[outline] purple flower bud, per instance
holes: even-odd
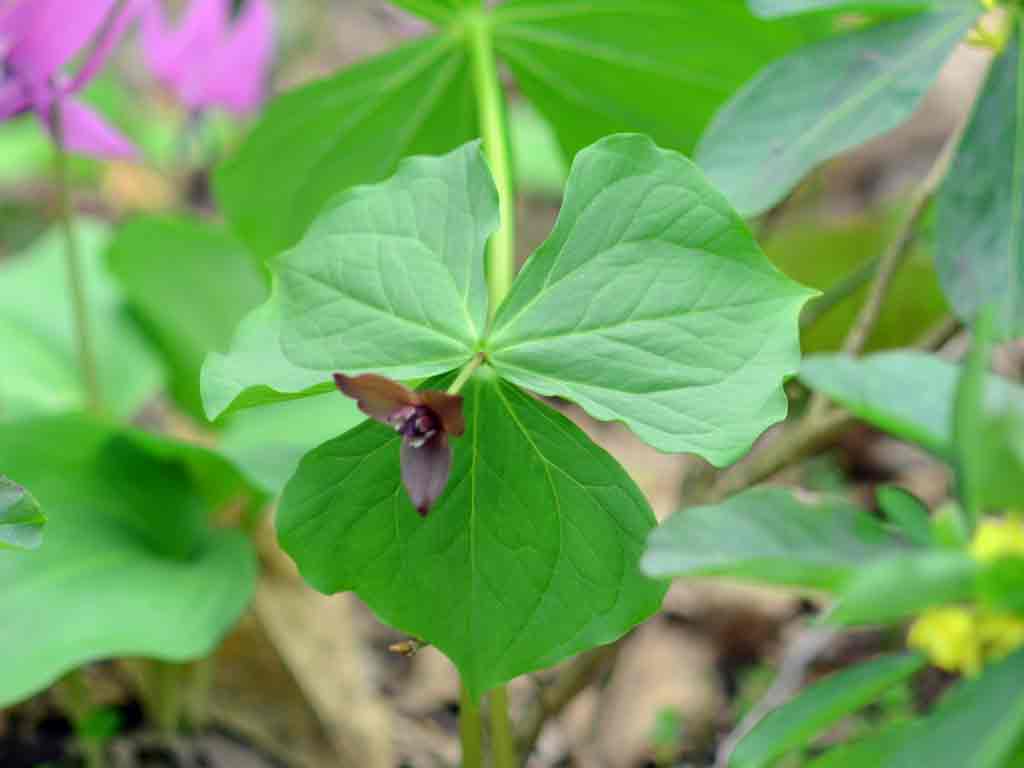
[[[400,457],[401,477],[412,502],[421,516],[425,516],[444,490],[450,474],[452,454],[448,436],[461,436],[465,429],[461,396],[433,390],[418,392],[390,379],[373,374],[350,377],[336,372],[333,379],[341,392],[356,400],[359,408],[372,418],[390,426],[402,436]]]

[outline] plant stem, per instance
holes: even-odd
[[[78,361],[89,409],[98,413],[103,409],[89,320],[89,315],[77,238],[74,228],[68,161],[64,137],[64,126],[60,100],[55,100],[51,112],[52,131],[55,150],[55,161],[58,198],[58,214],[63,235],[66,267]]]
[[[877,272],[881,256],[876,256],[846,275],[837,282],[826,289],[823,294],[809,302],[800,316],[800,331],[806,330],[814,325],[833,309],[862,288],[870,282]]]
[[[494,768],[515,768],[519,765],[515,741],[512,734],[512,730],[509,713],[507,686],[500,686],[491,691],[490,698],[491,744]]]
[[[181,666],[173,663],[156,660],[148,660],[144,670],[146,695],[150,718],[160,731],[167,736],[176,735],[181,723],[183,701],[181,681]]]
[[[446,394],[453,395],[458,394],[484,360],[484,354],[478,353],[461,369],[457,377],[448,389]]]
[[[515,272],[515,206],[516,202],[504,92],[499,76],[496,58],[494,53],[490,21],[488,12],[478,9],[465,13],[465,31],[471,52],[474,75],[474,84],[484,150],[498,191],[500,218],[500,226],[488,243],[487,272],[491,318],[511,287]]]
[[[67,674],[63,679],[63,686],[67,696],[67,705],[74,728],[78,745],[81,750],[86,768],[103,768],[106,764],[103,745],[96,741],[89,739],[87,734],[83,733],[83,726],[93,710],[94,706],[92,696],[82,668],[76,668]]]
[[[472,698],[465,687],[463,686],[461,694],[459,716],[459,729],[462,753],[462,768],[482,768],[481,724],[479,706]]]

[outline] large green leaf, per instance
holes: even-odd
[[[275,286],[269,299],[243,319],[226,354],[211,351],[201,369],[200,384],[203,405],[207,417],[212,420],[227,412],[319,394],[334,388],[329,372],[307,369],[296,365],[286,358],[280,344],[280,308],[279,291]]]
[[[340,435],[360,422],[363,418],[354,401],[346,398],[335,390],[320,395],[302,399],[269,404],[257,409],[239,412],[232,417],[223,431],[218,450],[240,468],[252,484],[271,494],[279,493],[294,473],[302,456],[323,442]]]
[[[56,230],[39,239],[26,253],[2,265],[0,277],[0,418],[83,407],[86,397],[80,376],[66,275],[63,240]],[[131,417],[161,386],[162,372],[158,361],[123,306],[116,286],[103,269],[102,252],[107,241],[107,228],[93,221],[77,220],[75,227],[82,264],[84,288],[97,361],[100,390],[108,410],[118,416]]]
[[[903,743],[910,729],[914,726],[914,722],[899,722],[899,723],[886,725],[856,740],[832,747],[821,756],[807,763],[805,768],[864,768],[881,765],[883,759],[892,753],[894,749]]]
[[[763,212],[782,199],[814,166],[899,125],[913,112],[953,50],[979,16],[980,5],[965,9],[922,13],[907,19],[884,23],[808,46],[769,66],[737,93],[716,115],[697,148],[697,161],[740,212],[748,217]]]
[[[29,491],[0,474],[0,550],[9,549],[29,550],[38,548],[42,540],[42,529],[47,520],[38,503]]]
[[[824,589],[838,589],[857,568],[875,559],[901,551],[903,545],[868,514],[843,500],[829,499],[814,503],[801,502],[787,489],[764,487],[740,493],[717,505],[690,508],[678,511],[651,534],[642,562],[643,570],[651,576],[660,577],[720,576],[768,583],[796,585]]]
[[[267,258],[296,242],[326,202],[338,192],[353,185],[378,181],[394,171],[401,157],[413,154],[440,154],[478,136],[467,53],[456,36],[437,36],[410,43],[386,55],[362,62],[335,76],[288,93],[273,102],[242,148],[220,168],[215,178],[216,195],[235,230],[255,252]]]
[[[454,442],[453,470],[445,492],[427,518],[419,518],[399,480],[399,436],[383,425],[371,421],[307,454],[284,493],[278,513],[279,541],[314,587],[326,594],[355,589],[383,621],[430,642],[453,660],[470,692],[477,695],[520,674],[555,663],[585,649],[613,640],[658,609],[665,587],[642,576],[637,566],[645,535],[656,522],[644,497],[618,464],[566,418],[482,368],[464,390],[467,433]]]
[[[31,555],[0,551],[0,644],[5,650],[4,674],[0,677],[0,706],[8,705],[43,688],[70,669],[88,661],[118,656],[142,656],[174,661],[194,659],[207,655],[244,610],[254,587],[256,564],[252,547],[239,532],[209,527],[207,494],[192,471],[200,462],[200,448],[185,448],[121,430],[81,416],[59,416],[23,421],[0,428],[0,464],[32,489],[50,516],[43,545]],[[217,464],[218,458],[203,452],[201,463]],[[158,455],[148,449],[159,441]]]
[[[879,353],[862,358],[854,358],[844,355],[822,355],[804,359],[799,377],[808,386],[827,395],[859,418],[896,436],[919,444],[942,457],[951,460],[955,455],[952,433],[953,401],[960,368],[937,357],[922,352],[899,351]],[[1024,409],[1024,389],[1002,377],[988,375],[985,401],[994,404],[1003,402]]]
[[[830,623],[842,625],[877,624],[898,622],[933,606],[970,600],[974,595],[976,578],[979,569],[976,561],[961,551],[925,550],[897,555],[864,564],[847,583],[826,618]]]
[[[527,262],[497,314],[487,345],[492,362],[503,376],[538,392],[573,399],[598,420],[623,420],[639,437],[662,451],[695,451],[719,466],[737,459],[764,429],[786,416],[787,401],[780,385],[799,363],[798,313],[812,292],[789,280],[766,259],[740,218],[688,160],[674,152],[658,149],[646,136],[618,135],[603,140],[576,156],[559,220],[551,236]]]
[[[478,143],[474,142],[440,158],[407,158],[393,177],[377,185],[358,187],[341,194],[317,219],[300,243],[273,263],[281,285],[281,345],[288,360],[314,370],[354,373],[372,371],[397,378],[412,378],[444,372],[465,363],[472,356],[487,323],[487,295],[483,265],[486,240],[498,228],[498,195]]]
[[[238,243],[221,229],[184,218],[164,217],[141,217],[129,221],[119,229],[107,253],[107,261],[131,304],[143,318],[164,351],[169,363],[172,389],[177,399],[194,414],[202,414],[199,389],[200,371],[206,353],[227,347],[237,324],[247,312],[260,303],[268,293],[262,268]]]
[[[953,430],[960,498],[969,516],[969,528],[977,523],[984,511],[991,509],[1018,508],[1024,505],[1024,403],[1005,396],[994,398],[986,390],[993,343],[993,310],[988,306],[977,319],[970,352],[957,385]]]
[[[872,702],[887,689],[914,673],[925,665],[924,657],[917,654],[899,654],[880,657],[833,674],[813,684],[801,692],[793,699],[769,713],[738,744],[732,754],[729,763],[730,768],[767,768],[786,753],[805,745],[822,730]]]
[[[1012,757],[1019,757],[1020,742],[1024,729],[1024,650],[1020,650],[998,663],[987,667],[979,678],[962,681],[943,698],[936,710],[921,723],[908,732],[906,742],[879,765],[884,768],[1003,768]]]
[[[936,222],[937,251],[936,260],[941,282],[956,312],[970,322],[982,307],[991,303],[998,309],[997,328],[1002,336],[1010,337],[1024,334],[1024,79],[1021,75],[1024,59],[1019,41],[1012,42],[993,64],[954,160],[939,194]]]
[[[646,0],[640,3],[618,0],[507,0],[494,10],[494,46],[511,70],[523,92],[552,125],[568,158],[605,135],[623,131],[647,133],[663,146],[689,153],[714,110],[762,65],[804,41],[803,36],[794,25],[760,22],[750,16],[741,0]],[[722,47],[724,38],[737,44]]]

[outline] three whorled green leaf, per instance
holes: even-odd
[[[883,23],[810,45],[765,68],[718,112],[697,148],[697,161],[740,213],[748,217],[763,212],[781,200],[811,169],[840,153],[896,127],[910,116],[950,55],[982,11],[974,2],[958,9],[923,12],[906,19]]]
[[[499,374],[536,392],[573,399],[598,420],[621,420],[642,439],[662,451],[693,451],[719,466],[737,459],[766,427],[784,417],[788,403],[779,383],[800,364],[796,322],[801,306],[813,293],[788,279],[766,259],[740,218],[693,164],[676,153],[659,149],[646,137],[620,134],[603,140],[576,156],[559,219],[551,236],[527,262],[497,314],[486,349]]]
[[[567,158],[605,134],[621,131],[644,131],[669,148],[689,152],[713,111],[764,63],[805,41],[804,23],[758,21],[748,13],[742,0],[645,0],[640,4],[611,0],[509,0],[492,9],[464,0],[402,0],[402,6],[437,25],[437,33],[356,65],[335,76],[285,94],[272,104],[240,151],[223,165],[214,179],[217,197],[236,233],[257,253],[267,258],[293,245],[332,196],[356,184],[377,182],[393,172],[402,156],[443,153],[479,135],[475,79],[472,70],[472,40],[482,38],[514,75],[523,94],[552,125]],[[723,49],[719,40],[726,38],[743,42]]]
[[[311,584],[325,593],[355,589],[384,622],[438,646],[458,667],[464,683],[475,696],[519,674],[557,662],[587,648],[614,640],[658,608],[665,588],[644,578],[637,566],[645,535],[656,523],[646,500],[620,466],[564,417],[487,371],[477,374],[464,390],[467,433],[454,442],[454,464],[447,488],[427,518],[417,516],[398,477],[400,437],[385,426],[370,421],[306,455],[283,496],[278,515],[279,540]]]
[[[937,252],[936,263],[942,285],[958,315],[971,322],[982,308],[992,303],[996,310],[996,330],[1001,337],[1008,338],[1024,334],[1024,73],[1024,54],[1018,34],[1003,53],[995,58],[949,172],[940,191],[936,219]]]

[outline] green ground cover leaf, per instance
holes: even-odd
[[[309,583],[326,594],[352,589],[388,624],[430,642],[454,661],[473,696],[520,674],[556,663],[592,646],[612,641],[658,609],[666,586],[647,580],[636,567],[645,537],[656,522],[646,500],[619,465],[566,418],[482,368],[464,390],[467,434],[454,441],[453,470],[445,491],[426,518],[419,518],[399,480],[399,437],[384,425],[370,421],[308,453],[285,490],[278,513],[278,538]]]
[[[839,588],[858,568],[875,559],[890,556],[903,550],[903,545],[868,514],[853,505],[838,499],[827,499],[813,503],[800,501],[789,490],[765,487],[740,493],[720,504],[686,509],[677,512],[650,535],[642,563],[645,573],[658,578],[705,576],[722,576],[743,580],[835,590]]]
[[[63,239],[56,229],[36,240],[26,252],[0,266],[0,419],[84,407],[86,397],[79,369],[67,283]],[[125,308],[117,286],[104,269],[102,253],[109,237],[106,226],[83,218],[75,222],[82,264],[84,288],[89,308],[101,393],[110,414],[130,418],[162,386],[163,372],[157,356]]]
[[[46,519],[37,501],[28,490],[0,474],[0,550],[7,549],[32,550],[37,549],[42,540],[42,532]]]
[[[235,328],[245,314],[263,301],[267,293],[265,271],[241,245],[220,228],[181,217],[147,216],[130,220],[119,228],[107,252],[107,262],[131,306],[139,313],[164,353],[171,376],[171,388],[176,399],[194,415],[202,416],[199,386],[201,365],[207,353],[228,347]]]
[[[0,640],[7,658],[0,681],[0,706],[7,706],[49,685],[67,671],[88,661],[121,656],[141,656],[173,661],[193,660],[209,653],[239,617],[250,599],[257,574],[253,547],[239,531],[210,527],[210,479],[232,472],[219,458],[205,450],[127,431],[84,416],[46,416],[0,427],[0,465],[31,487],[49,515],[45,541],[34,553],[0,552],[0,615]]]
[[[1015,757],[1019,758],[1020,739],[1024,733],[1024,650],[1019,650],[1000,662],[987,666],[980,677],[960,681],[953,690],[947,693],[933,712],[921,723],[909,730],[903,744],[894,750],[880,766],[886,768],[1003,768]]]
[[[935,80],[941,68],[982,11],[978,5],[956,10],[925,12],[906,19],[887,22],[812,44],[766,67],[718,111],[696,149],[697,162],[743,216],[754,216],[777,204],[814,166],[893,128],[908,118]]]
[[[1008,338],[1024,334],[1024,78],[1021,74],[1024,62],[1018,36],[993,63],[951,167],[938,196],[936,222],[936,264],[943,287],[958,315],[970,323],[984,306],[991,303],[997,309],[996,328],[1001,337]]]
[[[806,745],[815,735],[844,717],[875,701],[885,690],[905,679],[925,666],[926,660],[920,654],[906,653],[882,656],[832,674],[806,688],[789,701],[771,712],[754,727],[736,746],[729,763],[730,768],[769,768],[779,758],[791,751]]]
[[[240,150],[222,165],[215,176],[215,192],[236,234],[260,256],[269,257],[296,243],[327,201],[352,185],[377,182],[391,174],[404,155],[444,153],[479,135],[467,52],[454,36],[435,36],[412,42],[384,55],[361,62],[337,75],[284,94],[272,103]]]
[[[978,0],[747,0],[752,13],[762,18],[776,18],[790,15],[829,10],[839,10],[848,12],[911,11],[954,6],[978,8]]]
[[[933,355],[912,351],[893,351],[855,358],[844,355],[820,355],[806,358],[801,367],[800,378],[809,387],[825,394],[859,418],[899,438],[916,443],[943,458],[952,461],[956,455],[953,437],[953,404],[960,368]],[[1024,389],[1005,378],[989,374],[986,380],[986,401],[993,405],[1001,403],[1024,409]]]
[[[646,136],[620,135],[604,139],[576,156],[559,220],[551,236],[527,262],[497,314],[486,349],[500,375],[532,390],[574,400],[596,419],[622,421],[653,447],[671,452],[694,451],[719,466],[739,458],[764,429],[784,417],[788,405],[780,384],[795,371],[799,360],[798,313],[812,292],[788,279],[766,259],[740,218],[688,160],[676,153],[657,148]]]

